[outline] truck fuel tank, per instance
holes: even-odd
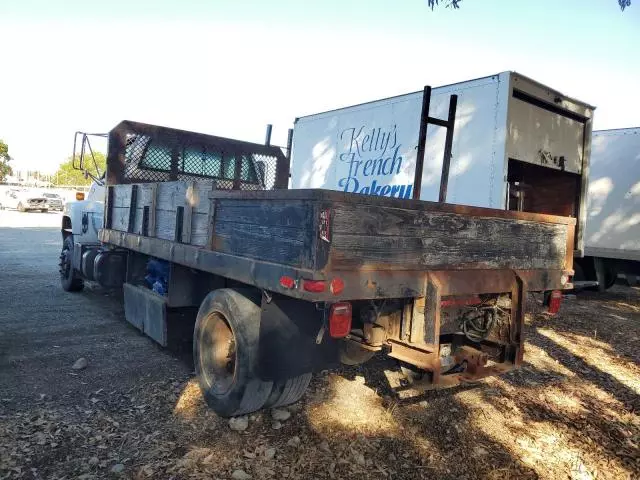
[[[100,251],[95,257],[93,265],[94,268],[93,273],[94,280],[102,286],[106,288],[114,288],[121,287],[125,281],[126,274],[127,252],[118,250],[109,250],[107,251]]]

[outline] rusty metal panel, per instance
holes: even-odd
[[[395,342],[391,342],[391,350],[389,354],[392,357],[423,369],[429,371],[439,370],[440,366],[440,360],[437,352],[430,352],[399,343]]]
[[[284,188],[288,188],[288,160],[279,147],[258,144],[164,127],[129,121],[123,121],[109,132],[109,145],[107,163],[107,185],[130,183],[160,182],[180,180],[215,180],[216,188],[223,189],[258,190]]]

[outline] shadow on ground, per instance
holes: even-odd
[[[565,303],[561,316],[552,319],[537,312],[536,303],[527,320],[528,339],[525,368],[474,386],[425,393],[409,399],[398,398],[390,388],[387,376],[398,367],[389,359],[375,358],[370,364],[317,375],[303,401],[288,408],[292,416],[275,429],[269,411],[250,415],[247,431],[231,431],[227,420],[218,417],[205,406],[195,379],[185,372],[191,369],[189,342],[165,354],[175,358],[177,351],[185,368],[164,377],[147,364],[137,383],[124,390],[115,386],[85,393],[74,405],[65,407],[48,400],[0,414],[0,446],[0,462],[10,478],[76,477],[85,479],[124,475],[134,478],[231,478],[234,471],[242,470],[254,479],[361,478],[453,479],[572,478],[637,478],[640,471],[640,444],[638,342],[640,331],[640,295],[636,289],[623,289],[601,296],[589,294]]]

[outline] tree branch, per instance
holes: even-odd
[[[454,9],[458,9],[459,7],[459,3],[463,0],[447,0],[445,7],[447,8],[451,7]],[[433,11],[434,7],[434,6],[439,5],[439,0],[428,0],[428,5]],[[621,1],[623,0],[618,0]],[[626,0],[629,1],[631,0]]]

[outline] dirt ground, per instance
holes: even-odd
[[[275,427],[269,411],[250,415],[248,428],[239,433],[205,407],[193,375],[188,353],[161,349],[125,322],[120,295],[89,287],[81,294],[64,293],[58,285],[59,215],[0,211],[0,478],[61,479],[65,478],[288,479],[388,478],[491,479],[536,478],[553,479],[640,478],[640,289],[618,286],[604,295],[586,292],[564,302],[560,316],[544,316],[533,298],[527,321],[528,338],[525,368],[472,386],[408,396],[396,396],[390,387],[397,379],[397,364],[380,357],[362,366],[317,374],[304,400],[289,408],[290,418]],[[81,371],[71,367],[82,356],[89,364]]]

